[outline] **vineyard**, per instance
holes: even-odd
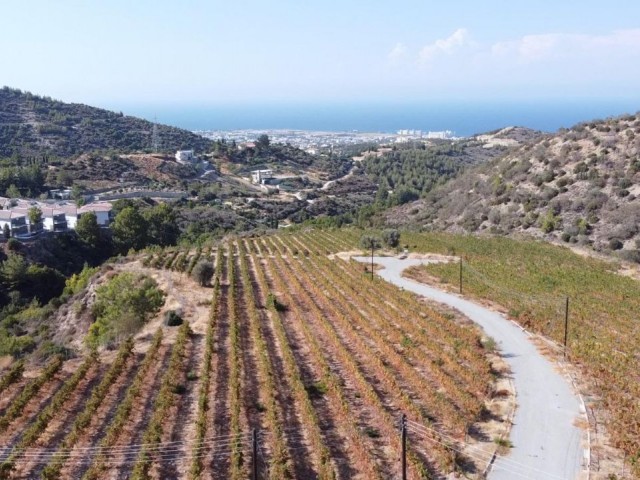
[[[538,242],[516,241],[504,238],[482,238],[441,234],[404,234],[402,238],[416,250],[459,255],[463,256],[463,282],[465,294],[492,301],[508,309],[509,315],[531,330],[539,332],[560,344],[564,341],[565,300],[569,299],[569,325],[567,339],[567,357],[582,369],[594,395],[590,407],[604,411],[605,415],[590,414],[593,432],[599,432],[601,424],[605,424],[611,435],[611,443],[625,452],[628,464],[640,475],[640,355],[640,285],[638,281],[616,273],[616,265],[579,256],[565,249]],[[459,264],[442,264],[423,267],[407,274],[417,276],[426,273],[458,289],[459,275]]]
[[[358,263],[329,258],[329,254],[353,249],[359,237],[355,232],[313,232],[232,240],[213,248],[154,250],[129,259],[123,267],[155,272],[189,283],[187,288],[206,293],[208,314],[202,324],[187,315],[181,327],[165,327],[158,316],[136,337],[122,342],[117,350],[70,360],[54,357],[38,369],[19,361],[0,372],[0,474],[1,478],[80,479],[250,478],[255,469],[259,478],[377,479],[400,478],[400,418],[406,414],[408,478],[443,478],[456,471],[479,478],[495,451],[494,439],[483,434],[481,423],[489,413],[496,376],[478,332],[428,307],[414,296],[378,279],[371,280]],[[186,276],[201,260],[211,261],[215,269],[210,288],[201,287]]]

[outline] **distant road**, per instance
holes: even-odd
[[[411,266],[429,263],[425,260],[388,257],[374,257],[374,262],[385,268],[377,272],[382,278],[400,287],[457,309],[483,328],[486,333],[496,341],[505,360],[511,368],[517,395],[517,409],[510,437],[513,447],[507,457],[498,457],[488,477],[493,480],[576,480],[582,470],[583,456],[582,440],[584,432],[573,424],[583,416],[579,401],[566,378],[557,372],[552,363],[542,356],[531,342],[527,333],[499,314],[456,295],[450,294],[403,277],[401,272]],[[353,257],[358,261],[369,262],[372,257]]]
[[[325,191],[332,187],[332,186],[338,182],[346,179],[351,177],[354,173],[358,166],[357,164],[354,164],[351,168],[348,173],[341,177],[333,180],[330,180],[324,183],[320,190]]]

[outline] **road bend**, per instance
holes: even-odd
[[[481,327],[487,335],[494,339],[506,362],[510,365],[517,396],[517,407],[510,436],[510,440],[513,446],[507,456],[497,458],[488,477],[492,480],[516,480],[520,479],[551,480],[574,480],[583,477],[584,450],[583,439],[585,432],[576,426],[576,421],[585,415],[577,394],[572,388],[570,380],[559,373],[552,363],[539,352],[533,344],[528,333],[502,315],[463,298],[403,277],[402,272],[409,267],[434,262],[429,260],[411,259],[401,259],[393,257],[374,257],[374,262],[384,268],[377,271],[378,275],[387,281],[417,294],[457,309]],[[372,257],[353,257],[357,261],[370,262]]]

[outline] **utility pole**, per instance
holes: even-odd
[[[406,452],[407,434],[406,425],[406,414],[403,413],[401,423],[401,433],[402,455],[401,463],[402,467],[402,480],[407,480],[407,475]]]
[[[154,153],[158,153],[159,149],[160,140],[159,135],[157,121],[157,119],[154,115],[154,120],[152,128],[152,149]]]
[[[258,480],[258,440],[257,429],[254,428],[252,431],[252,445],[253,463],[252,480]]]
[[[462,256],[460,257],[459,266],[459,294],[462,294],[462,287],[463,271]]]
[[[374,242],[372,242],[371,249],[371,277],[372,281],[374,277],[374,265],[373,261],[374,253]]]
[[[569,314],[569,297],[567,296],[565,300],[565,322],[564,343],[564,357],[566,360],[567,350],[568,328]]]

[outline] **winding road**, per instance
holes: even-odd
[[[384,268],[376,272],[385,280],[415,293],[457,309],[483,328],[486,334],[496,341],[506,362],[510,365],[517,394],[517,408],[510,437],[513,446],[508,456],[497,458],[488,477],[493,480],[533,479],[538,480],[573,480],[587,477],[582,467],[587,454],[583,448],[583,438],[587,433],[574,425],[577,420],[584,417],[584,407],[571,387],[569,379],[560,374],[551,362],[539,353],[531,341],[528,333],[500,314],[453,294],[447,293],[403,277],[401,272],[408,267],[435,262],[421,259],[401,259],[393,257],[374,257],[374,262]],[[352,257],[360,262],[370,262],[372,257]]]

